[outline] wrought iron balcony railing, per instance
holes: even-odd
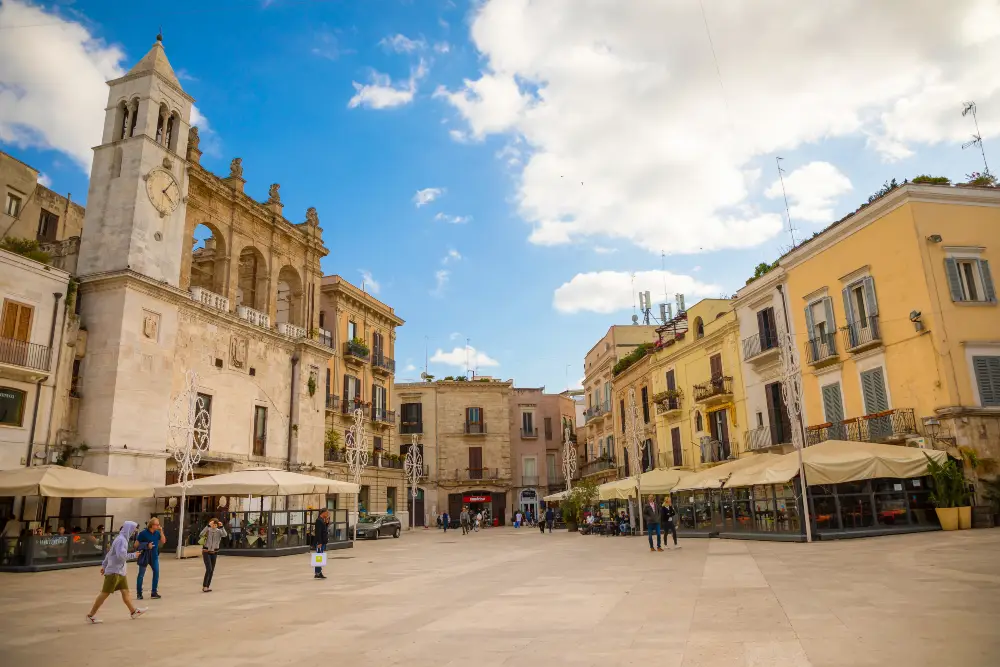
[[[701,402],[712,398],[724,396],[732,394],[732,376],[717,376],[705,382],[693,386],[695,400]]]
[[[334,344],[332,334],[328,331],[319,328],[316,332],[316,340],[321,344],[329,348],[334,348]]]
[[[464,469],[458,469],[441,471],[441,479],[463,481],[486,480],[494,480],[503,478],[509,478],[509,473],[502,476],[502,471],[498,468],[468,468]]]
[[[534,439],[538,438],[538,428],[530,429],[520,428],[520,435],[522,439]]]
[[[679,389],[674,389],[659,393],[653,396],[653,401],[656,405],[656,414],[667,414],[680,410],[683,398],[683,391]]]
[[[51,349],[45,346],[9,338],[0,338],[0,363],[14,365],[47,372],[50,368],[51,358]]]
[[[720,440],[707,437],[703,437],[699,444],[702,463],[709,463],[725,461],[735,457],[738,449],[734,442],[725,440]]]
[[[374,371],[384,374],[390,374],[395,373],[395,361],[391,358],[383,356],[372,356],[372,366]]]
[[[675,458],[673,451],[659,452],[656,457],[656,467],[664,469],[675,467],[683,467],[691,465],[684,458],[688,455],[682,447]]]
[[[464,433],[470,435],[485,435],[487,432],[487,427],[485,422],[466,422],[465,424]]]
[[[587,476],[615,468],[616,466],[614,458],[604,456],[584,463],[581,467],[581,476]]]
[[[837,358],[836,336],[832,333],[828,333],[808,340],[806,345],[807,357],[807,362],[811,365],[817,365]]]
[[[918,434],[913,409],[901,408],[844,420],[838,423],[827,423],[806,427],[806,445],[813,445],[828,440],[843,440],[867,442],[888,442],[904,440],[906,436]]]
[[[881,343],[881,335],[878,316],[869,316],[862,320],[850,323],[841,329],[845,350],[851,352],[855,352]]]
[[[763,334],[759,333],[753,335],[747,338],[742,340],[743,356],[745,361],[750,360],[763,354],[778,348],[778,337],[776,333],[768,331]]]
[[[788,434],[781,432],[781,429],[772,429],[770,425],[765,425],[754,429],[746,431],[745,437],[746,447],[747,451],[758,451],[785,444],[790,444],[791,440]]]
[[[423,425],[422,421],[414,422],[401,421],[399,430],[401,434],[423,434]]]
[[[374,407],[370,408],[370,419],[374,422],[389,424],[395,424],[395,411]]]
[[[326,397],[326,410],[331,411],[338,411],[340,408],[340,397],[335,395],[330,395]]]
[[[353,340],[345,342],[344,347],[344,352],[345,360],[356,360],[364,362],[368,362],[370,352],[365,346]]]

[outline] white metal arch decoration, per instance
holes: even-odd
[[[185,376],[184,386],[175,398],[170,416],[171,447],[170,452],[178,466],[178,482],[181,487],[180,511],[178,529],[177,559],[182,558],[185,514],[186,510],[186,491],[193,483],[193,471],[209,447],[209,437],[211,422],[211,416],[205,398],[198,395],[198,375],[193,371],[188,371]]]
[[[368,438],[364,423],[364,411],[360,408],[355,408],[353,424],[345,435],[345,452],[351,481],[360,487],[361,476],[369,462],[369,454],[367,446]],[[356,503],[359,519],[360,517],[359,494]],[[356,541],[357,521],[356,519],[353,536]]]

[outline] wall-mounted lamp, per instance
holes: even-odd
[[[928,236],[927,239],[929,242],[937,244],[942,242],[942,236],[937,234],[935,234]]]
[[[910,312],[909,317],[910,321],[914,324],[915,331],[920,332],[924,330],[924,326],[921,320],[922,315],[920,311],[914,310]]]

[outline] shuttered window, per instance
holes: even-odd
[[[860,373],[865,409],[865,414],[875,414],[889,409],[889,403],[886,391],[883,369],[879,367]]]
[[[4,338],[25,342],[29,341],[34,307],[6,299],[3,309],[2,321],[0,325],[0,334]]]
[[[671,430],[671,441],[673,460],[673,466],[679,466],[683,465],[683,457],[681,441],[681,433],[679,427],[676,427]]]
[[[988,261],[976,258],[946,258],[945,263],[946,274],[952,300],[956,302],[974,301],[985,302],[997,302],[996,294]]]
[[[841,398],[840,383],[834,383],[822,387],[822,394],[825,420],[834,424],[844,421],[844,411]]]
[[[973,356],[973,365],[975,377],[980,397],[980,405],[985,406],[1000,406],[1000,356]]]

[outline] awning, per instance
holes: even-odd
[[[739,471],[752,466],[758,467],[768,461],[773,462],[780,460],[783,456],[767,453],[763,453],[739,458],[692,474],[682,479],[673,490],[675,491],[688,490],[716,489],[721,487],[724,481],[728,487],[730,476]]]
[[[278,496],[310,494],[331,494],[335,493],[354,494],[359,493],[359,486],[354,483],[270,468],[253,468],[229,473],[195,479],[187,489],[187,494],[208,496],[229,495]],[[171,497],[180,496],[182,489],[181,483],[155,488],[155,497]]]
[[[673,469],[657,469],[640,474],[640,487],[643,494],[665,495],[669,493],[684,479],[694,474],[688,471]]]
[[[153,489],[151,485],[133,482],[123,479],[57,465],[43,465],[0,471],[0,496],[39,496],[53,498],[147,498],[153,496]]]
[[[546,502],[559,502],[566,499],[569,495],[571,491],[565,490],[560,492],[559,492],[543,497],[542,500]]]
[[[809,485],[832,484],[878,478],[906,478],[919,477],[927,474],[927,456],[943,464],[948,454],[942,451],[895,445],[837,440],[829,440],[802,449],[803,468]],[[794,452],[783,456],[777,461],[762,467],[746,468],[734,474],[727,483],[728,487],[789,482],[798,474],[798,454]]]
[[[608,482],[597,487],[599,500],[626,499],[635,496],[636,490],[636,479],[632,477],[622,479]]]

